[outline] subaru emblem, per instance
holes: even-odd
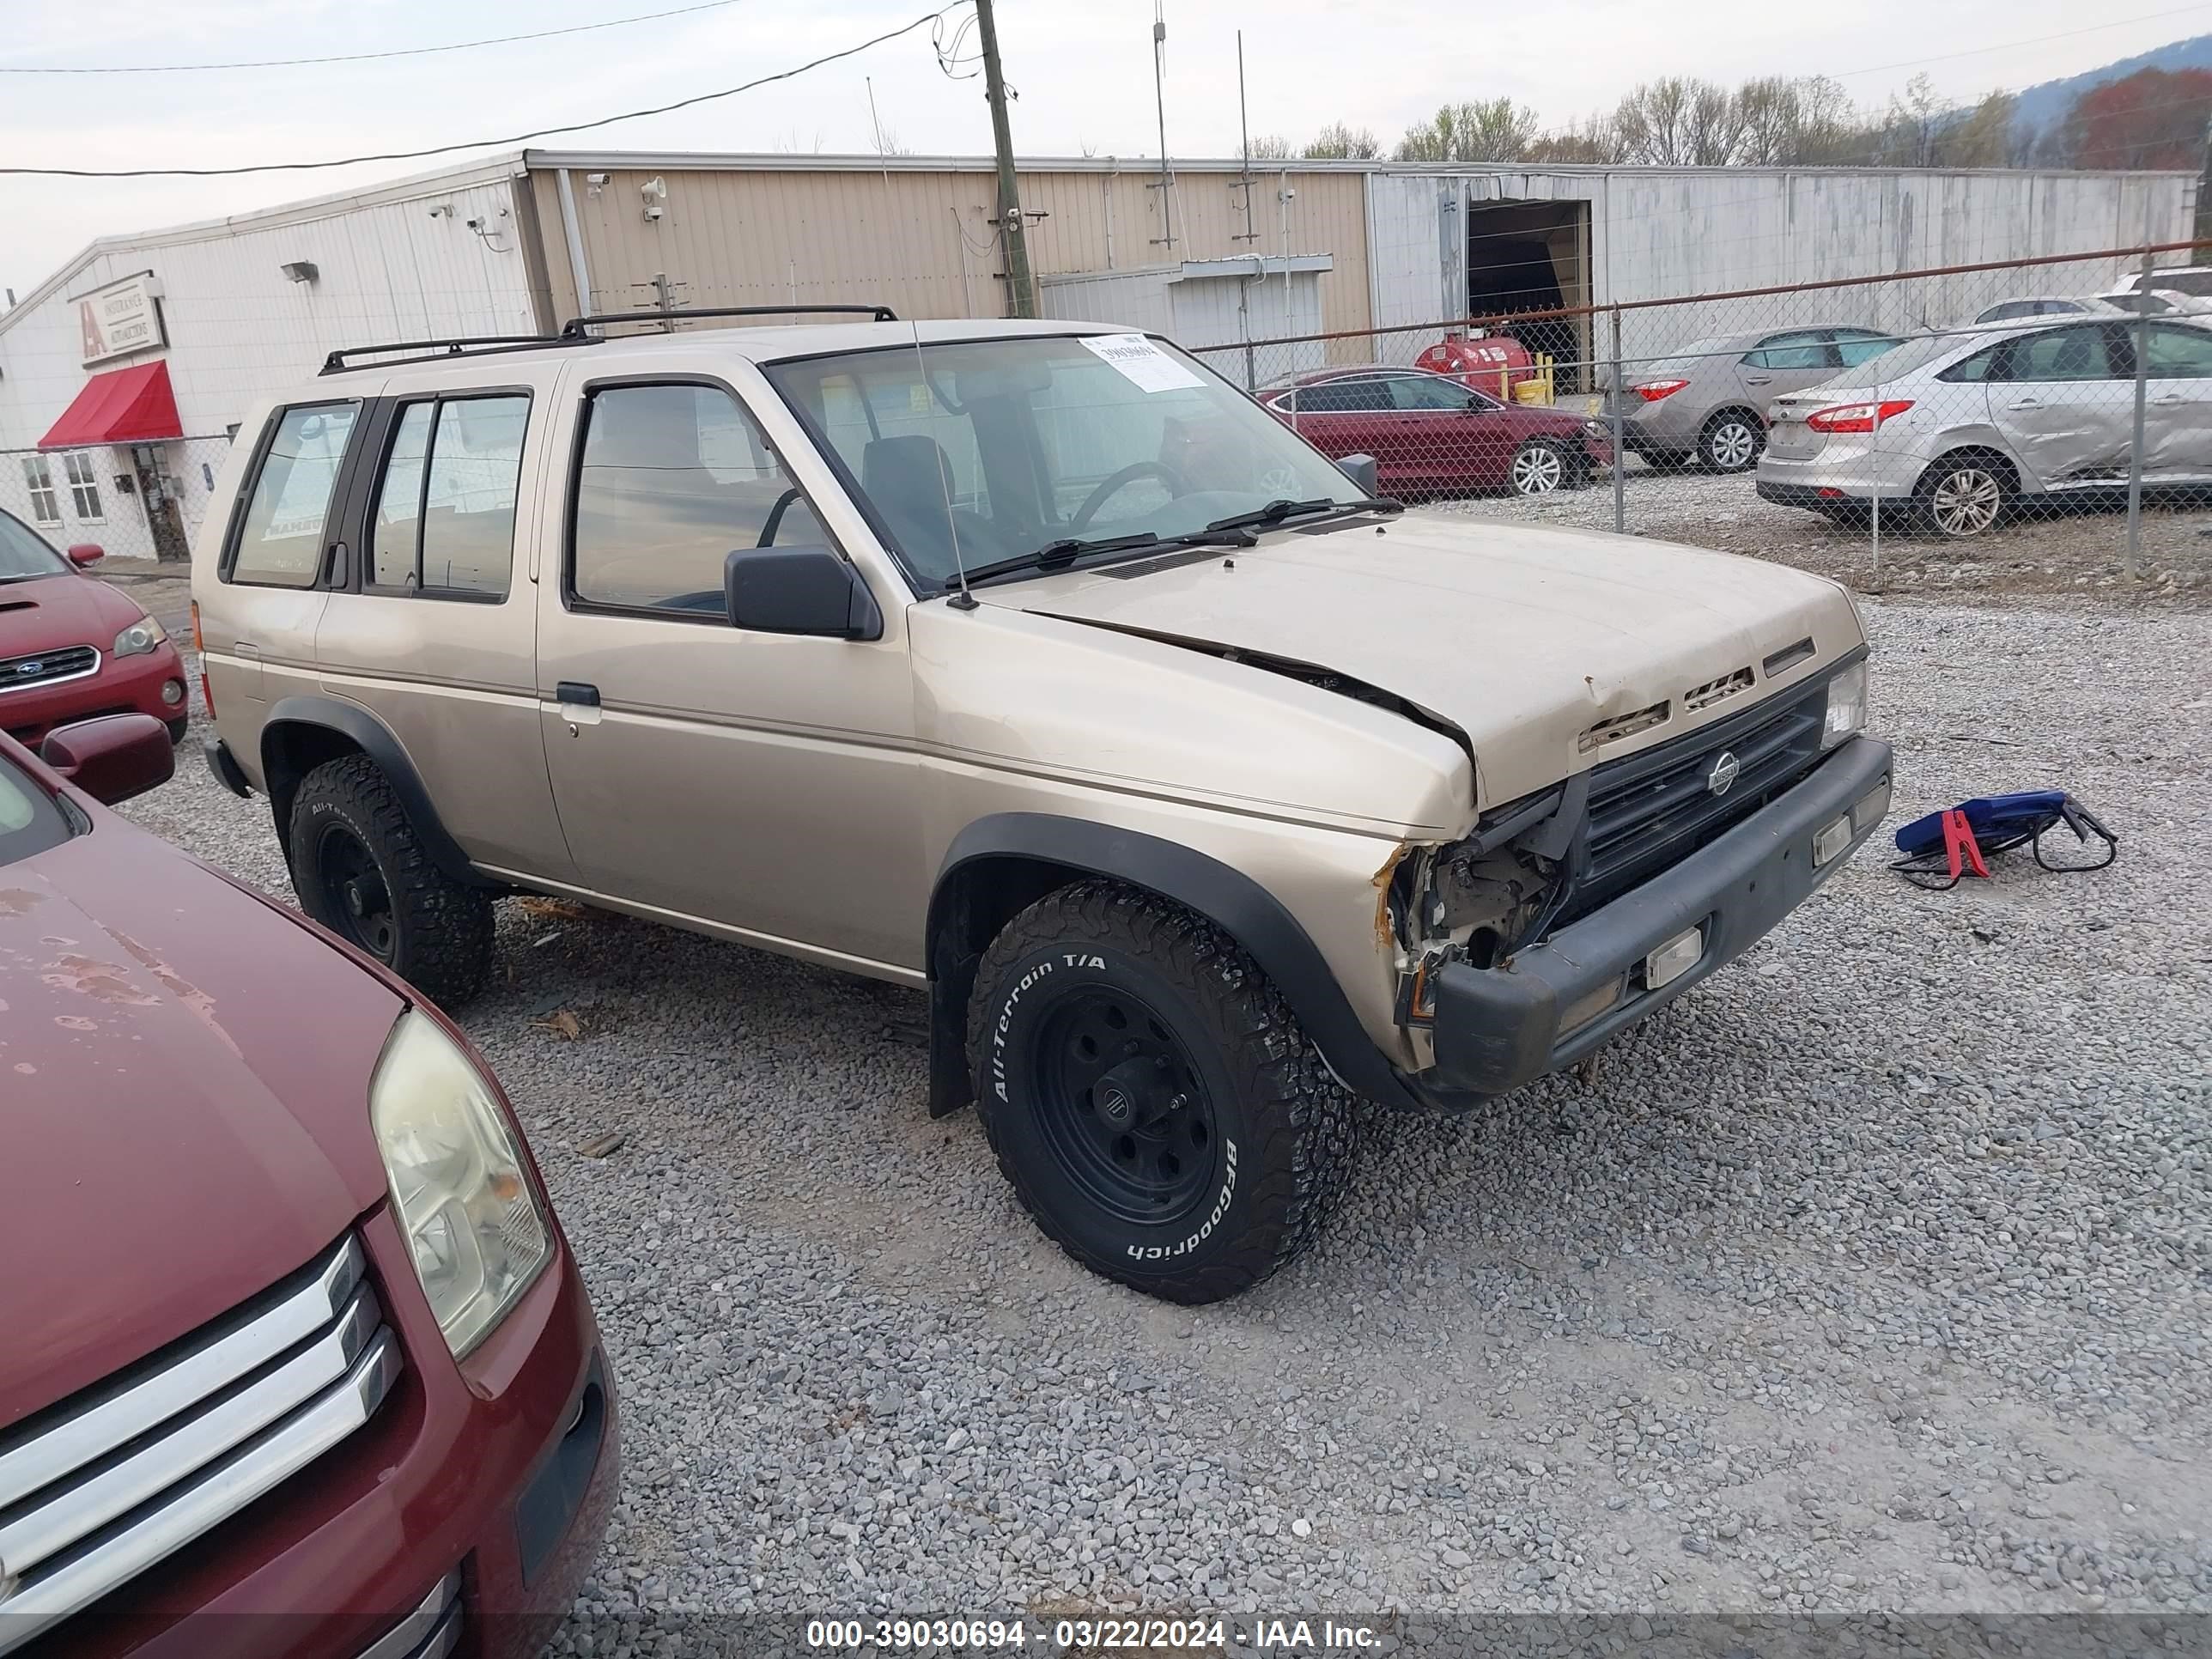
[[[1723,750],[1716,759],[1707,778],[1707,787],[1711,793],[1717,797],[1725,795],[1736,781],[1741,771],[1741,764],[1732,751]]]

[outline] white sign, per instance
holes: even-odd
[[[1080,343],[1139,388],[1148,392],[1198,387],[1203,382],[1175,358],[1164,352],[1148,337],[1138,332],[1103,336],[1080,337]]]
[[[78,301],[82,363],[88,366],[118,356],[167,345],[159,300],[161,285],[150,273],[142,273],[95,291]]]

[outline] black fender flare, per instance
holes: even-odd
[[[427,854],[443,873],[457,881],[480,887],[496,887],[501,884],[476,870],[441,822],[418,773],[397,736],[372,712],[358,704],[327,696],[303,695],[283,697],[271,708],[263,726],[260,740],[263,775],[276,814],[280,842],[289,846],[289,826],[283,821],[293,792],[276,787],[270,738],[287,726],[320,727],[344,737],[373,761],[391,784]]]
[[[1277,987],[1334,1073],[1352,1092],[1395,1107],[1417,1108],[1420,1098],[1361,1024],[1339,982],[1304,927],[1273,895],[1243,872],[1181,843],[1087,820],[1039,813],[1008,812],[978,818],[957,835],[943,859],[930,902],[927,926],[932,1000],[932,1111],[938,1115],[957,1109],[973,1096],[965,1061],[967,997],[974,979],[975,955],[964,955],[958,920],[950,914],[960,902],[960,871],[989,859],[1011,857],[1061,867],[1073,878],[1102,875],[1157,893],[1209,920],[1231,936]]]

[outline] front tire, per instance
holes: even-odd
[[[491,961],[495,927],[489,893],[453,880],[431,860],[390,782],[372,760],[358,754],[325,763],[302,779],[293,801],[287,849],[295,892],[308,915],[386,964],[434,1001],[456,1007],[482,990]]]
[[[1048,895],[1014,918],[983,956],[969,1011],[970,1056],[982,1125],[1002,1170],[1037,1226],[1090,1270],[1164,1300],[1197,1305],[1235,1295],[1271,1275],[1310,1244],[1338,1193],[1352,1149],[1350,1102],[1328,1073],[1279,992],[1231,939],[1202,919],[1157,896],[1109,882],[1086,882]]]
[[[1515,495],[1526,498],[1552,495],[1568,486],[1573,466],[1562,446],[1547,439],[1531,439],[1522,443],[1512,457],[1509,476],[1510,485]]]

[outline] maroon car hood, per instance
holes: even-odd
[[[368,1080],[402,1001],[387,986],[276,909],[151,836],[105,817],[90,834],[0,868],[0,1430],[214,1318],[308,1261],[384,1195],[386,1182],[367,1119]]]
[[[71,573],[0,584],[0,657],[21,655],[66,645],[91,644],[106,653],[117,634],[143,616],[143,608],[130,598],[99,580]]]

